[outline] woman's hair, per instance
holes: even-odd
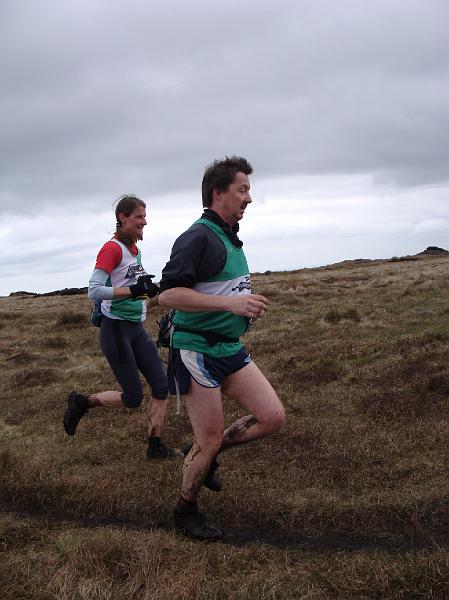
[[[146,204],[139,198],[133,195],[122,195],[117,201],[115,209],[116,225],[115,237],[120,241],[127,246],[132,246],[135,241],[132,237],[126,234],[122,230],[122,225],[118,216],[122,214],[128,217],[136,208],[141,207],[146,208]]]

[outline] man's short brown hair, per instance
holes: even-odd
[[[215,161],[207,167],[203,177],[202,186],[202,201],[203,207],[211,207],[213,200],[213,193],[214,189],[224,192],[234,180],[237,173],[242,172],[249,176],[253,171],[251,164],[245,158],[236,156],[226,157],[224,159]]]

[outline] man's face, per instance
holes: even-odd
[[[221,191],[215,190],[216,207],[220,215],[228,224],[233,225],[243,218],[245,210],[248,204],[253,202],[249,193],[250,185],[248,176],[242,172],[237,172],[233,181],[226,191]]]

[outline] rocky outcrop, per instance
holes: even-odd
[[[87,294],[88,288],[84,287],[82,288],[65,288],[61,290],[54,291],[40,294],[35,294],[35,297],[58,296],[78,295],[83,294]]]
[[[417,256],[449,256],[449,251],[446,250],[442,248],[435,246],[429,246],[423,251],[417,254]]]
[[[13,292],[9,294],[10,297],[19,296],[39,297],[54,296],[59,296],[76,295],[87,294],[88,288],[84,287],[82,288],[63,288],[65,289],[44,293],[38,293],[22,291]]]

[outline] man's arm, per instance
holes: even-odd
[[[193,288],[197,282],[206,280],[220,272],[226,261],[226,251],[223,243],[206,225],[195,224],[175,240],[170,257],[162,272],[162,278],[160,282],[160,292],[176,287]]]
[[[232,296],[225,296],[204,294],[192,289],[196,282],[205,281],[221,271],[226,261],[226,250],[222,241],[204,225],[194,225],[175,241],[169,261],[163,270],[160,285],[159,304],[164,307],[171,308],[187,312],[221,312],[226,311],[249,318],[257,318],[263,315],[269,303],[265,297],[251,294]]]
[[[269,302],[265,297],[255,294],[251,294],[232,296],[225,296],[206,294],[200,293],[189,288],[181,287],[175,287],[163,291],[159,296],[159,304],[167,308],[173,308],[187,312],[216,312],[227,311],[237,315],[254,319],[263,316],[268,306]]]

